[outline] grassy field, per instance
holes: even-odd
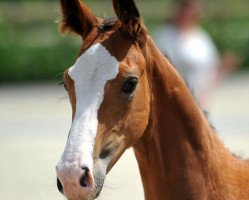
[[[79,38],[75,36],[71,36],[61,37],[58,32],[58,21],[60,18],[59,6],[58,1],[0,1],[0,83],[15,81],[44,80],[52,80],[66,68],[72,64],[76,57],[81,42]],[[209,32],[213,37],[217,45],[221,52],[228,49],[233,51],[240,55],[244,60],[242,67],[249,66],[249,19],[248,4],[247,0],[237,0],[236,2],[231,0],[218,0],[220,1],[209,0],[207,6],[207,12],[203,19],[202,24]],[[157,28],[163,20],[171,15],[173,11],[172,6],[173,0],[146,1],[138,0],[137,3],[145,22],[148,27],[151,34],[155,32]],[[111,0],[89,0],[85,1],[98,16],[104,17],[113,15]]]

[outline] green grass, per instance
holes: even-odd
[[[0,83],[15,81],[48,80],[55,79],[56,75],[62,72],[73,63],[77,56],[81,43],[80,37],[72,36],[61,37],[58,31],[58,22],[60,15],[58,1],[0,1]],[[249,66],[249,14],[247,11],[247,0],[239,0],[235,2],[231,0],[220,0],[218,1],[210,0],[207,9],[207,14],[203,20],[202,24],[211,34],[221,52],[227,49],[233,50],[240,55],[245,60],[242,67]],[[143,18],[151,34],[154,34],[157,28],[161,23],[165,17],[170,16],[173,11],[171,7],[173,0],[163,1],[164,0],[154,1],[138,0],[137,2]],[[89,0],[85,1],[89,6],[99,17],[114,16],[111,1],[112,0]]]

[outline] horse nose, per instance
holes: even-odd
[[[82,167],[82,170],[84,170],[84,173],[80,179],[80,184],[82,187],[86,187],[90,186],[89,175],[89,171],[90,171],[88,167]],[[57,187],[59,191],[59,192],[63,194],[63,187],[58,177],[57,178]]]
[[[79,197],[79,194],[82,198],[87,197],[92,190],[93,188],[93,177],[89,167],[85,166],[79,167],[74,166],[76,165],[71,165],[67,163],[68,164],[58,166],[58,164],[56,168],[57,172],[57,186],[58,190],[68,198],[73,199],[74,199],[74,195]]]

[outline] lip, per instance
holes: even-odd
[[[95,185],[95,189],[93,191],[93,199],[94,199],[98,198],[101,192],[104,185],[104,179],[100,181]]]
[[[101,190],[97,190],[99,191],[95,194],[94,199],[98,198],[101,192]]]
[[[91,194],[89,199],[87,200],[93,200],[99,197],[101,193],[103,186],[103,184],[101,187],[97,188],[94,189]]]

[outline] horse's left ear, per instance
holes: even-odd
[[[79,0],[60,0],[62,10],[63,18],[61,22],[61,31],[62,33],[66,31],[70,32],[74,32],[80,35],[84,38],[85,35],[98,23],[98,19],[97,18],[85,4]]]
[[[141,45],[145,42],[147,33],[147,31],[141,20],[139,12],[135,4],[134,0],[113,0],[113,4],[115,12],[118,18],[121,23],[122,28],[126,34],[127,33],[135,41],[139,43],[139,45]]]

